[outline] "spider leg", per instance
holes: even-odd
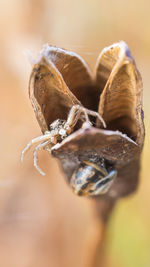
[[[37,154],[38,150],[42,149],[43,148],[50,143],[51,143],[51,140],[47,140],[49,141],[46,141],[37,145],[34,150],[33,155],[33,159],[35,168],[40,172],[40,174],[44,176],[45,174],[40,168],[38,165],[38,159]]]
[[[74,105],[71,109],[68,116],[66,123],[66,125],[68,125],[73,128],[77,122],[80,116],[81,112],[80,113],[79,109],[80,106],[78,105]],[[77,113],[78,110],[79,112]]]
[[[81,117],[81,113],[84,113],[85,119],[87,123],[90,123],[90,121],[88,117],[88,115],[84,108],[82,106],[78,105],[74,105],[71,109],[69,113],[68,118],[66,122],[66,125],[70,126],[72,128],[74,127],[79,119],[83,119]]]
[[[84,108],[83,108],[87,114],[98,118],[102,123],[104,128],[106,128],[106,124],[101,115],[97,112]]]
[[[88,116],[89,115],[97,117],[102,123],[105,129],[106,127],[106,125],[103,119],[100,114],[96,112],[83,107],[79,105],[74,105],[71,109],[69,113],[68,118],[66,122],[66,125],[68,125],[72,128],[73,128],[79,119],[83,119],[81,117],[81,113],[83,113],[85,117],[85,124],[87,128],[87,125],[91,125],[91,123]]]
[[[39,136],[31,140],[23,150],[21,154],[21,162],[23,162],[25,153],[28,151],[33,144],[36,144],[42,141],[46,141],[46,140],[50,139],[51,135],[50,131],[49,133],[48,131],[46,134]]]

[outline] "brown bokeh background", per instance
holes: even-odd
[[[107,242],[107,265],[111,267],[150,267],[150,170],[149,166],[150,152],[150,125],[149,121],[150,111],[149,69],[150,55],[150,0],[144,0],[129,1],[113,0],[104,1],[98,0],[76,0],[0,0],[0,64],[1,68],[0,73],[0,167],[1,176],[0,183],[0,267],[81,267],[87,256],[84,251],[86,244],[87,234],[93,222],[91,203],[86,199],[74,196],[66,184],[63,175],[60,171],[57,162],[49,156],[47,152],[40,152],[40,165],[47,174],[44,178],[33,167],[32,153],[27,154],[24,164],[20,164],[20,155],[21,151],[28,141],[40,134],[40,130],[28,98],[28,83],[31,67],[25,51],[29,48],[35,58],[44,43],[48,43],[75,51],[81,55],[89,64],[92,69],[98,55],[103,48],[117,41],[122,40],[126,41],[130,48],[143,78],[144,88],[144,102],[146,133],[146,138],[142,160],[141,178],[138,193],[120,201],[110,221]]]

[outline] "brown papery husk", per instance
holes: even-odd
[[[104,158],[113,165],[118,172],[118,175],[113,185],[105,196],[100,197],[106,199],[115,199],[133,192],[136,188],[138,183],[140,164],[140,157],[144,139],[144,130],[142,112],[142,86],[141,77],[137,69],[128,47],[124,42],[119,42],[103,50],[98,59],[96,66],[95,78],[93,78],[85,62],[77,54],[59,48],[48,46],[43,49],[40,57],[34,67],[31,76],[29,89],[30,91],[30,98],[39,124],[43,133],[47,130],[52,122],[57,119],[66,119],[70,108],[75,104],[83,105],[87,108],[98,111],[106,121],[107,129],[98,129],[100,126],[97,120],[97,128],[93,127],[86,129],[79,129],[74,132],[51,151],[51,154],[58,159],[69,183],[72,174],[79,165],[82,160],[94,158],[96,162],[99,158]]]
[[[143,118],[142,115],[143,114],[142,107],[142,81],[141,76],[139,72],[136,67],[135,62],[126,43],[122,41],[109,47],[104,49],[100,55],[97,62],[96,72],[96,76],[97,84],[99,84],[101,90],[101,84],[104,83],[104,88],[101,94],[99,106],[98,111],[104,119],[107,125],[107,129],[114,130],[118,130],[125,134],[136,142],[139,146],[143,146],[144,132]],[[102,83],[100,82],[102,79]]]

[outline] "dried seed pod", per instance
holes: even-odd
[[[31,101],[39,124],[43,133],[48,130],[52,122],[58,119],[67,120],[69,111],[73,105],[83,106],[90,110],[97,111],[105,120],[107,128],[103,129],[98,119],[92,121],[95,127],[90,126],[82,128],[80,124],[77,124],[72,133],[62,141],[52,148],[47,145],[46,148],[55,157],[59,160],[69,183],[72,183],[73,176],[76,171],[83,166],[83,162],[87,163],[85,167],[89,164],[93,174],[97,170],[110,179],[112,172],[117,177],[109,189],[105,191],[105,198],[116,198],[127,195],[136,189],[138,182],[140,163],[140,157],[144,139],[144,133],[142,103],[142,84],[141,77],[137,69],[128,47],[124,42],[119,42],[103,50],[97,61],[95,73],[95,77],[93,78],[85,62],[76,54],[65,50],[47,45],[41,52],[41,56],[37,63],[33,67],[31,75],[29,88]],[[107,182],[105,178],[103,184]]]

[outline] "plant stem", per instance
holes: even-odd
[[[96,198],[92,199],[92,204],[94,212],[94,215],[93,222],[90,229],[89,228],[88,237],[86,252],[86,261],[84,265],[84,267],[105,267],[104,262],[105,258],[104,260],[105,252],[104,254],[105,246],[105,239],[107,231],[107,226],[109,221],[110,215],[114,207],[115,203],[115,201],[111,199],[101,198]]]

